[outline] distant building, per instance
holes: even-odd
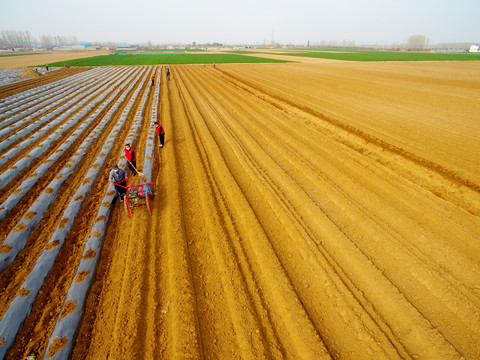
[[[5,47],[0,47],[0,51],[6,51],[11,52],[9,51],[18,52],[22,52],[33,51],[33,49],[31,48],[20,46],[3,46]]]
[[[139,46],[137,45],[118,45],[114,48],[117,50],[139,50]]]
[[[100,48],[100,47],[95,45],[89,44],[74,44],[76,45],[60,46],[56,46],[52,49],[55,50],[96,50]]]
[[[479,49],[479,45],[478,44],[476,45],[471,45],[469,51],[470,52],[475,52],[475,53],[480,51]]]
[[[72,49],[77,50],[95,50],[100,49],[100,46],[95,45],[87,43],[82,43],[84,44],[80,44],[72,45]]]

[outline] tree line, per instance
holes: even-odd
[[[72,36],[64,36],[58,35],[54,36],[50,35],[41,35],[39,41],[33,37],[29,31],[5,30],[0,32],[0,47],[25,47],[32,48],[40,45],[43,47],[47,47],[65,45],[69,45],[77,43],[76,37]]]

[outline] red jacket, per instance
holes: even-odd
[[[125,155],[128,161],[136,161],[136,154],[133,148],[130,147],[130,150],[127,150],[126,146],[125,148]]]
[[[161,135],[165,134],[164,127],[163,129],[162,125],[157,125],[155,126],[155,130],[157,134],[157,135]]]

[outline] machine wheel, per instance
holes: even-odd
[[[146,204],[149,214],[152,215],[152,208],[151,201],[150,197],[148,193],[146,193],[145,196]]]
[[[124,207],[128,217],[131,218],[130,203],[128,196],[125,195],[124,198]]]

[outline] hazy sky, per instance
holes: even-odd
[[[194,41],[198,43],[217,42],[228,44],[261,44],[272,41],[272,37],[280,44],[304,44],[308,42],[353,40],[357,45],[403,43],[410,35],[419,34],[427,36],[432,44],[447,42],[480,42],[480,0],[264,0],[174,0],[170,1],[154,0],[0,0],[0,30],[28,30],[38,41],[41,34],[72,36],[83,42],[108,41],[131,43],[145,43],[150,40],[153,44],[178,43],[188,44]]]

